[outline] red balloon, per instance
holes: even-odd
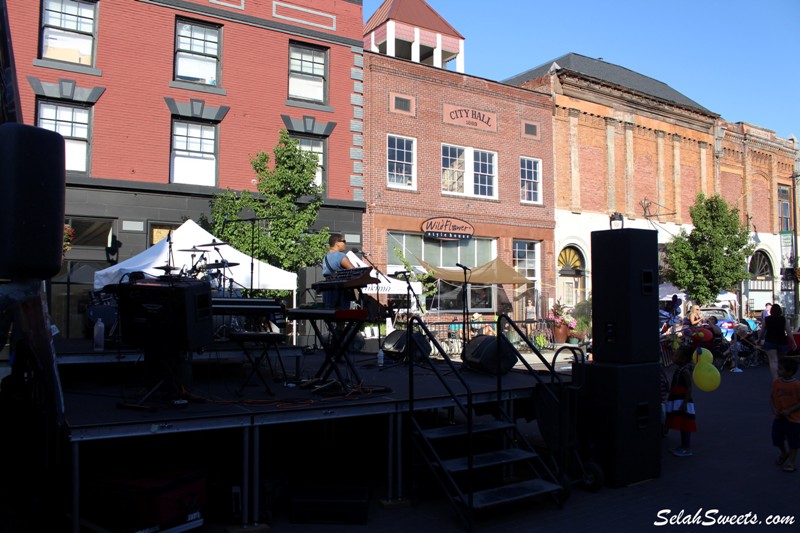
[[[705,328],[701,327],[695,329],[691,336],[693,342],[696,345],[712,342],[713,338],[713,334],[710,329]]]

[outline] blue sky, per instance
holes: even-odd
[[[800,0],[672,0],[668,2],[575,0],[560,2],[533,0],[427,0],[429,5],[465,37],[465,73],[499,81],[571,52],[597,58],[629,69],[663,82],[730,122],[746,122],[772,130],[785,139],[794,134],[800,140]],[[383,0],[362,0],[365,22],[381,4]]]

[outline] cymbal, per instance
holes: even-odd
[[[205,267],[207,269],[223,268],[230,267],[238,266],[240,263],[234,262],[229,262],[225,261],[223,262],[219,262],[207,263]]]
[[[191,247],[193,248],[187,249],[181,249],[178,251],[185,252],[204,253],[208,252],[207,251],[201,249],[196,246]]]
[[[227,245],[228,243],[220,241],[212,240],[212,242],[210,243],[195,245],[197,247],[214,247],[216,246]]]
[[[168,265],[163,265],[159,266],[153,267],[154,269],[161,270],[165,272],[169,272],[176,271],[180,270],[180,268]]]

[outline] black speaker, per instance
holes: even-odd
[[[383,344],[383,350],[385,354],[393,358],[398,359],[402,358],[406,355],[405,353],[407,338],[407,330],[394,330],[385,337]],[[431,354],[432,350],[431,346],[423,334],[416,332],[412,332],[412,345],[413,355],[412,360],[416,361]]]
[[[625,364],[596,362],[583,365],[573,365],[573,371],[576,381],[585,378],[585,385],[580,389],[577,406],[579,439],[585,450],[585,459],[595,462],[602,468],[608,485],[618,487],[661,476],[661,448],[662,434],[659,363],[645,363]]]
[[[3,192],[0,197],[0,278],[19,279],[48,279],[58,273],[62,263],[65,207],[65,145],[63,137],[57,133],[40,128],[14,123],[0,124],[0,160],[2,167],[0,182]]]
[[[464,362],[468,368],[492,374],[506,374],[513,368],[517,361],[516,350],[505,337],[501,337],[485,335],[479,335],[471,340],[467,345],[464,354]]]
[[[591,235],[592,279],[592,344],[593,360],[603,362],[637,363],[659,361],[658,279],[658,255],[657,232],[652,230],[630,229],[594,231]]]
[[[198,349],[211,343],[213,339],[213,329],[210,285],[200,280],[189,279],[181,281],[161,280],[149,280],[119,285],[119,318],[122,338],[125,342],[138,347],[185,351]]]

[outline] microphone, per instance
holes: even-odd
[[[355,254],[360,254],[365,255],[367,254],[363,254],[359,249],[354,247],[355,248],[351,248],[351,252]]]
[[[466,271],[471,271],[471,269],[459,263],[456,263],[456,266],[461,268],[465,270]]]
[[[410,272],[408,271],[399,271],[395,272],[391,275],[397,276],[406,277],[410,275]]]

